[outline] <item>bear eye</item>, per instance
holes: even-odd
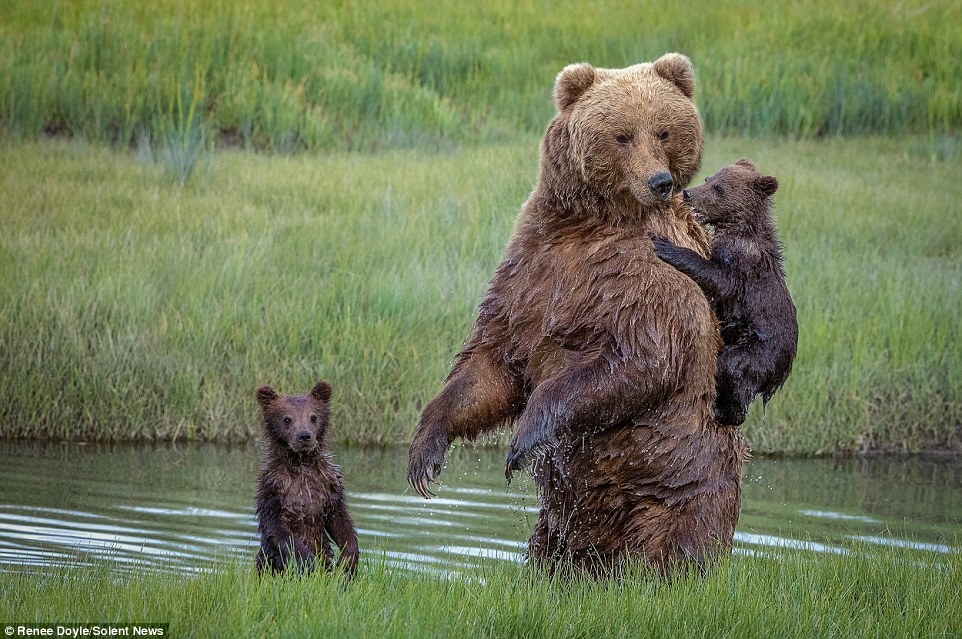
[[[625,134],[620,134],[615,136],[616,141],[620,144],[627,144],[632,141],[632,136]]]
[[[658,134],[658,139],[661,141],[665,141],[667,140],[669,136],[669,132],[667,131],[663,131]]]
[[[723,188],[719,185],[714,185],[713,187],[713,191],[719,196],[723,196],[724,192]]]
[[[310,420],[312,423],[316,423],[317,421],[317,416],[313,414],[310,416]]]
[[[283,423],[288,426],[292,423],[292,419],[288,416],[285,416],[283,419]]]

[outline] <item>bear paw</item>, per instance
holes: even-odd
[[[514,472],[520,470],[525,466],[527,461],[526,457],[521,451],[510,450],[506,458],[504,472],[506,480],[510,483]]]
[[[408,476],[408,482],[417,494],[426,499],[436,496],[429,487],[432,482],[436,482],[441,473],[444,463],[444,454],[448,444],[441,441],[431,440],[425,443],[420,444],[416,441],[412,444],[409,455]]]
[[[513,472],[521,470],[535,457],[551,448],[557,443],[557,439],[553,434],[542,429],[529,429],[519,428],[518,432],[512,442],[505,463],[505,477],[510,482]]]
[[[677,252],[678,247],[665,237],[661,236],[654,236],[652,239],[653,248],[658,257],[664,260],[675,256]]]

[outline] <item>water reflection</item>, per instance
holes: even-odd
[[[258,457],[254,446],[170,445],[132,446],[1,441],[0,450],[0,570],[23,570],[56,563],[88,566],[94,558],[107,558],[121,569],[137,570],[149,565],[186,572],[209,569],[215,562],[232,556],[251,561],[258,541],[252,502]],[[852,542],[908,549],[929,555],[955,551],[962,533],[962,464],[957,460],[755,460],[746,467],[742,516],[735,539],[737,553],[772,555],[785,548],[824,553],[849,553]],[[335,460],[343,467],[351,510],[358,528],[363,554],[383,556],[389,565],[403,569],[454,572],[483,562],[520,561],[538,509],[536,493],[530,480],[520,479],[507,488],[501,474],[504,451],[466,448],[454,451],[437,498],[426,502],[407,490],[405,479],[406,451],[402,449],[338,449]]]

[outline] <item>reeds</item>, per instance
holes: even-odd
[[[282,153],[306,149],[442,148],[467,142],[504,140],[520,132],[541,133],[554,108],[548,96],[556,73],[566,64],[583,59],[600,66],[621,67],[679,49],[692,57],[698,73],[697,100],[709,132],[730,135],[779,135],[795,137],[906,133],[950,135],[962,126],[958,88],[962,83],[962,10],[957,3],[821,2],[817,8],[786,1],[763,6],[738,0],[666,9],[662,3],[597,2],[588,10],[578,6],[554,7],[517,2],[451,3],[443,9],[417,2],[305,5],[287,0],[242,3],[161,0],[146,4],[125,0],[89,0],[67,3],[3,3],[0,7],[0,127],[16,136],[71,135],[128,146],[146,136],[157,142],[180,124],[168,105],[200,88],[197,116],[216,142]]]
[[[0,144],[0,226],[0,410],[0,435],[76,439],[245,439],[257,433],[254,388],[267,382],[286,393],[306,392],[320,376],[333,382],[334,438],[342,443],[406,443],[421,409],[439,388],[475,317],[476,305],[504,249],[521,203],[537,179],[538,137],[527,136],[513,144],[450,152],[405,151],[269,158],[241,152],[216,152],[204,182],[173,185],[156,165],[134,162],[135,151],[119,153],[77,142]],[[744,430],[757,451],[811,454],[952,448],[962,435],[962,354],[961,217],[949,213],[962,198],[956,164],[932,161],[924,155],[924,139],[791,142],[731,138],[708,140],[703,175],[745,156],[780,180],[775,213],[785,248],[789,284],[799,310],[800,344],[793,376],[765,410],[756,402]]]

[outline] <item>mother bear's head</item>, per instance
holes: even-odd
[[[582,190],[588,190],[607,200],[624,201],[630,198],[645,208],[665,205],[690,182],[700,167],[703,149],[703,130],[693,99],[695,85],[693,67],[688,57],[670,52],[654,62],[638,64],[622,69],[604,69],[581,63],[566,66],[557,77],[554,92],[558,113],[549,130],[543,149],[543,158],[548,165],[561,169],[558,179],[569,185],[580,180]]]

